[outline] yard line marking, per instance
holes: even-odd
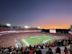
[[[22,41],[28,46],[29,46],[28,42],[24,39]]]

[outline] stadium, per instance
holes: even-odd
[[[40,29],[35,27],[31,27],[30,29],[29,27],[25,26],[23,30],[19,28],[19,29],[14,29],[12,30],[12,29],[8,30],[9,28],[7,28],[7,30],[5,29],[5,31],[2,31],[0,32],[0,43],[1,43],[0,46],[8,47],[8,46],[23,47],[23,46],[29,46],[29,45],[38,45],[38,44],[45,44],[45,43],[49,43],[49,44],[52,43],[57,40],[69,39],[71,37],[71,34],[69,33],[70,29]],[[54,28],[54,27],[53,27]],[[8,30],[8,31],[7,30]]]
[[[54,26],[52,30],[52,28],[48,29],[50,28],[47,29],[46,27],[46,29],[42,27],[43,28],[39,27],[32,27],[24,26],[24,28],[15,27],[17,28],[13,27],[13,29],[11,25],[11,27],[7,26],[9,27],[4,26],[6,27],[0,27],[0,47],[5,48],[10,48],[11,49],[15,47],[16,48],[20,48],[25,47],[23,48],[30,47],[30,48],[34,47],[39,48],[37,47],[41,48],[43,45],[45,49],[45,46],[47,48],[48,47],[52,47],[53,52],[55,53],[55,49],[58,45],[62,50],[61,52],[63,53],[63,52],[64,47],[62,46],[66,46],[69,50],[70,49],[70,45],[72,42],[72,33],[70,28],[62,29],[57,29],[55,28],[54,30]]]
[[[70,0],[0,0],[0,54],[72,54],[72,1]]]

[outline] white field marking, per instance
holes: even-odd
[[[28,42],[24,39],[22,41],[28,46],[29,46]]]
[[[45,41],[42,42],[45,43],[49,40],[45,40]]]

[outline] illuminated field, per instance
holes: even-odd
[[[45,36],[41,35],[43,36],[31,36],[27,38],[23,39],[20,40],[22,41],[20,41],[23,47],[24,46],[34,45],[41,44],[51,42],[55,41],[53,40],[55,39],[51,36]]]

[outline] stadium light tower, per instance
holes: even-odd
[[[29,28],[30,28],[30,27],[26,25],[26,26],[23,27],[27,29]]]
[[[11,27],[11,24],[7,23],[6,26]]]

